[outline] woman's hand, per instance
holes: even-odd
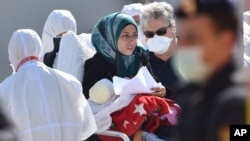
[[[166,89],[163,85],[162,87],[155,87],[150,89],[155,92],[152,93],[152,95],[160,97],[162,97],[162,98],[166,96],[167,92],[166,93]]]

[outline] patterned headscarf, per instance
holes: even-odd
[[[137,45],[132,55],[131,56],[127,56],[123,55],[118,51],[118,47],[117,43],[122,30],[128,25],[131,24],[135,26],[136,30],[137,30],[136,22],[133,19],[133,18],[128,15],[120,13],[114,13],[102,18],[101,18],[94,28],[92,32],[92,43],[96,49],[97,53],[104,57],[107,61],[116,66],[116,71],[117,71],[116,75],[122,77],[131,77],[135,75],[139,69],[141,65],[141,57],[144,52],[145,52],[144,48]]]

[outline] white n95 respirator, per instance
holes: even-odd
[[[145,45],[148,50],[157,54],[164,54],[169,49],[171,42],[173,39],[163,36],[160,36],[156,35],[152,38],[149,38],[146,43],[146,45]]]

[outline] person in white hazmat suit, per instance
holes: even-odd
[[[83,78],[84,68],[85,61],[90,58],[95,54],[95,50],[92,44],[89,44],[90,38],[89,40],[87,34],[76,35],[77,27],[76,21],[70,11],[66,10],[53,10],[48,17],[44,27],[43,34],[42,33],[43,48],[46,53],[44,57],[44,63],[48,66],[62,71],[70,74],[74,76],[81,82]]]
[[[77,32],[77,24],[75,19],[71,12],[67,10],[53,10],[49,15],[45,23],[42,35],[42,39],[44,54],[44,58],[43,60],[46,65],[52,68],[55,68],[57,65],[58,59],[57,54],[59,50],[60,42],[61,38],[65,32],[71,31],[75,33]]]
[[[0,98],[3,110],[14,123],[17,134],[21,141],[81,141],[86,139],[96,131],[96,124],[91,110],[85,98],[82,93],[82,88],[80,82],[73,76],[57,70],[45,66],[41,60],[42,54],[41,40],[36,32],[30,29],[22,29],[14,32],[10,40],[8,50],[10,63],[12,63],[16,72],[4,80],[1,86],[0,93]]]

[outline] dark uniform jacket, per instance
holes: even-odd
[[[185,88],[180,95],[178,101],[182,108],[182,113],[179,124],[177,138],[178,136],[178,141],[219,141],[219,137],[222,127],[229,128],[230,124],[245,124],[245,110],[246,88],[246,83],[242,82],[236,82],[233,76],[235,69],[235,65],[231,62],[226,65],[208,81],[205,86],[190,85]]]

